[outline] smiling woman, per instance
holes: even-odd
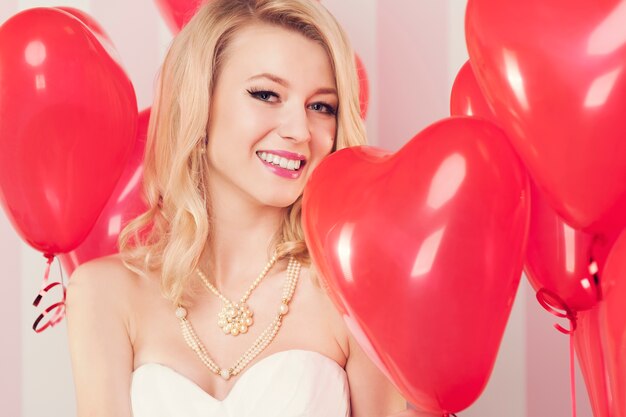
[[[406,409],[405,400],[361,350],[315,277],[301,227],[301,198],[306,181],[322,159],[335,150],[365,143],[365,133],[360,115],[357,76],[353,52],[343,31],[323,6],[313,0],[214,0],[203,6],[174,40],[163,65],[148,132],[143,189],[149,209],[126,226],[120,236],[120,254],[84,263],[74,272],[68,289],[67,318],[79,416],[151,417],[248,416],[295,416],[380,417]]]

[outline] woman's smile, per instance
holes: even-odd
[[[275,151],[271,152],[261,151],[257,151],[257,155],[265,167],[267,167],[270,171],[279,176],[291,179],[295,179],[299,178],[306,161],[303,156],[292,159],[281,156],[277,153],[287,153],[284,151]]]

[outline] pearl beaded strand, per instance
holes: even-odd
[[[180,322],[181,330],[185,341],[188,345],[199,357],[202,362],[210,371],[221,376],[226,380],[239,373],[261,352],[268,346],[275,337],[281,327],[283,318],[289,311],[289,304],[294,294],[298,279],[301,266],[299,262],[294,258],[290,257],[287,269],[287,278],[284,285],[282,294],[281,303],[274,319],[269,325],[257,338],[253,344],[235,363],[231,368],[222,368],[211,359],[206,349],[193,328],[187,316],[187,310],[179,304],[175,313]]]
[[[248,329],[254,322],[253,314],[246,302],[253,291],[267,274],[277,260],[277,254],[275,251],[273,256],[263,270],[243,296],[238,303],[234,303],[223,295],[207,278],[199,268],[197,271],[200,278],[208,290],[220,298],[223,302],[224,306],[218,315],[217,323],[226,335],[236,336],[240,334],[247,333]]]

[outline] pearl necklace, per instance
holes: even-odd
[[[224,306],[218,315],[217,323],[226,335],[236,336],[242,333],[246,333],[248,329],[253,323],[253,313],[249,308],[246,302],[251,293],[265,276],[277,260],[277,253],[275,252],[273,256],[260,274],[243,296],[238,303],[234,303],[223,295],[215,286],[211,284],[205,275],[198,269],[197,272],[205,286],[214,294],[220,298],[223,302]]]
[[[235,363],[231,368],[222,368],[215,363],[210,357],[204,345],[200,340],[187,317],[187,310],[179,304],[175,313],[180,322],[181,330],[184,338],[189,347],[196,352],[203,364],[207,367],[214,373],[219,375],[227,381],[232,376],[239,374],[259,353],[265,349],[274,338],[281,326],[283,317],[288,313],[289,309],[288,305],[295,291],[301,265],[295,258],[290,257],[287,269],[287,279],[284,285],[281,304],[275,318],[270,324],[259,336],[252,345]]]

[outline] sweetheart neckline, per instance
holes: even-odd
[[[346,370],[333,359],[326,355],[319,352],[307,349],[288,349],[273,353],[256,362],[240,375],[223,399],[218,399],[206,391],[198,384],[188,377],[171,367],[157,362],[147,362],[138,366],[131,374],[134,374],[141,369],[150,366],[158,366],[166,369],[189,383],[206,396],[219,403],[223,403],[227,401],[232,393],[243,379],[249,373],[259,365],[270,359],[285,353],[297,352],[316,355],[331,362],[345,374]]]

